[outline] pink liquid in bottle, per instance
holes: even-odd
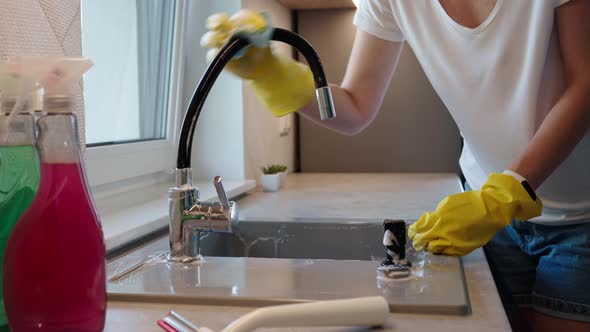
[[[70,155],[77,156],[72,163],[55,163],[47,161],[50,152],[41,147],[41,179],[37,195],[30,207],[17,223],[8,242],[4,262],[4,294],[9,326],[14,331],[102,331],[104,326],[106,306],[105,259],[105,249],[101,227],[90,196],[79,159],[79,151],[71,151]],[[46,138],[45,141],[61,141],[54,138]]]

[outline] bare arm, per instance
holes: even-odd
[[[391,42],[383,40],[357,29],[354,43],[345,76],[340,86],[331,85],[337,117],[332,120],[320,121],[316,104],[314,100],[298,112],[303,115],[315,121],[326,127],[333,129],[343,134],[352,135],[359,133],[369,125],[376,116],[381,105],[390,80],[397,65],[403,46],[403,42]]]
[[[539,187],[548,176],[564,161],[590,128],[590,40],[587,36],[590,36],[590,1],[584,0],[574,0],[561,6],[556,9],[556,19],[562,56],[566,73],[567,87],[563,94],[543,121],[540,127],[519,159],[514,162],[509,169],[518,173],[525,177],[535,189]]]

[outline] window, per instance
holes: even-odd
[[[83,54],[92,59],[96,65],[84,76],[86,159],[87,175],[102,223],[106,246],[110,250],[167,226],[168,205],[166,191],[174,181],[172,172],[175,167],[179,129],[184,112],[200,78],[207,66],[206,56],[207,50],[201,47],[198,41],[207,30],[205,22],[209,15],[219,12],[237,12],[242,6],[241,0],[207,1],[163,0],[82,0],[82,40]],[[195,136],[193,159],[194,181],[201,189],[201,198],[205,200],[214,199],[216,194],[211,182],[212,176],[223,175],[228,193],[237,195],[255,187],[255,181],[245,179],[245,155],[243,103],[243,81],[228,74],[221,74],[207,99]]]
[[[156,173],[174,167],[174,143],[180,104],[179,77],[182,25],[183,1],[163,0],[82,0],[82,41],[83,55],[94,60],[95,66],[84,77],[85,121],[89,182],[94,186],[142,175]]]

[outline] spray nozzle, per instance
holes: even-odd
[[[10,59],[7,64],[8,71],[14,73],[18,73],[19,76],[31,81],[36,82],[44,89],[46,95],[69,95],[69,91],[72,85],[79,81],[84,73],[94,65],[90,59],[82,57],[16,57]]]
[[[35,82],[22,76],[17,72],[12,72],[5,62],[0,62],[0,95],[2,102],[0,105],[0,113],[9,113],[12,115],[25,112],[30,112],[30,108],[32,105],[33,95],[39,88],[35,83]]]

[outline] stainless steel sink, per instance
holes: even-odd
[[[168,248],[168,237],[163,237],[132,253],[109,262],[106,274],[110,277],[148,260],[146,264],[126,276],[108,283],[109,298],[113,300],[130,301],[261,306],[274,304],[379,295],[383,295],[389,302],[392,311],[407,312],[454,314],[464,314],[469,312],[469,302],[460,258],[417,253],[408,249],[408,259],[413,262],[412,276],[403,280],[385,280],[377,278],[376,270],[385,253],[381,243],[383,232],[380,221],[362,220],[301,220],[267,221],[241,221],[233,234],[214,233],[194,234],[200,238],[200,247],[205,261],[186,264],[168,261],[160,257],[148,258]]]

